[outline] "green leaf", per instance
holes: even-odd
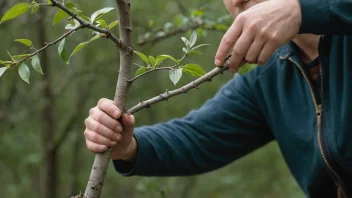
[[[50,5],[53,3],[51,2],[53,1],[49,0],[46,2]]]
[[[224,31],[228,30],[228,26],[227,26],[223,24],[215,24],[215,28],[218,30],[224,30]]]
[[[65,38],[60,42],[58,49],[58,52],[60,56],[66,63],[67,65],[69,62],[69,60],[66,49]]]
[[[15,39],[17,40],[13,40],[15,41],[23,44],[29,47],[33,46],[32,45],[32,41],[31,41],[27,39]]]
[[[72,11],[72,12],[76,12],[79,11],[75,6],[73,3],[69,2],[67,3],[66,3],[63,5]]]
[[[147,68],[143,66],[141,67],[136,71],[135,76],[137,76],[146,72]]]
[[[162,63],[166,58],[167,60],[167,57],[163,56],[158,56],[156,59],[156,66],[157,66]]]
[[[169,75],[170,79],[174,84],[175,86],[180,79],[181,79],[182,75],[182,68],[178,68],[180,69],[174,69],[169,71]]]
[[[19,74],[22,79],[29,84],[30,71],[28,66],[23,62],[19,68]]]
[[[149,64],[149,58],[148,60],[147,56],[140,52],[136,51],[133,52],[136,53],[148,66]]]
[[[188,53],[188,54],[201,55],[202,53],[197,51],[193,51],[193,50]]]
[[[90,42],[92,42],[102,37],[98,34],[99,35],[97,35],[92,38],[91,38]]]
[[[64,19],[69,16],[65,11],[62,10],[58,11],[55,15],[55,16],[53,20],[53,25],[57,24],[58,22]]]
[[[109,12],[115,8],[109,7],[105,8],[104,8],[97,11],[92,14],[90,19],[91,23],[92,23],[99,18],[104,14],[105,14]]]
[[[35,5],[32,9],[31,14],[35,14],[39,8],[39,5]]]
[[[197,33],[194,31],[193,31],[191,36],[190,39],[190,47],[193,47],[197,40]]]
[[[188,39],[184,37],[181,37],[181,39],[185,44],[187,48],[190,48],[190,41],[188,41]]]
[[[205,72],[202,67],[196,64],[188,64],[181,68],[184,70],[182,71],[196,77],[200,77],[204,75],[205,73]]]
[[[1,67],[0,70],[0,78],[8,68],[6,67]]]
[[[119,22],[118,20],[113,22],[108,26],[108,29],[111,29],[120,23]]]
[[[156,61],[154,57],[153,56],[149,56],[150,63],[151,63],[154,68],[156,65]]]
[[[8,11],[5,14],[2,18],[0,22],[0,24],[4,22],[5,21],[15,18],[25,13],[30,8],[30,4],[26,3],[21,3],[17,4]]]
[[[19,60],[21,58],[29,56],[31,54],[22,54],[18,55],[14,55],[12,56],[15,60]]]
[[[177,63],[177,60],[173,57],[169,55],[161,55],[158,57],[165,57],[170,59]]]
[[[38,56],[39,55],[35,55],[32,59],[31,63],[33,68],[36,69],[34,70],[41,74],[43,74],[42,69],[40,64],[40,60]]]
[[[83,42],[79,44],[73,51],[70,56],[71,57],[72,56],[79,51],[88,44],[90,43],[88,42]]]
[[[107,24],[106,24],[105,20],[101,19],[99,20],[96,21],[96,22],[101,25],[102,28],[107,28]]]
[[[209,44],[202,44],[198,45],[192,48],[192,50],[194,50],[204,46],[209,46]]]

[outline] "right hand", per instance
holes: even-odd
[[[112,159],[116,160],[120,159],[128,161],[133,161],[136,154],[137,149],[137,145],[136,141],[133,137],[134,126],[135,122],[133,115],[127,114],[122,115],[122,124],[118,121],[122,113],[114,103],[114,101],[106,99],[100,99],[96,107],[92,108],[89,112],[89,117],[85,121],[86,130],[84,131],[84,135],[86,140],[86,144],[88,149],[93,152],[98,153],[106,151],[109,147],[113,147]]]

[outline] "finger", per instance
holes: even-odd
[[[233,49],[229,65],[231,69],[237,71],[240,66],[240,64],[243,60],[253,40],[253,35],[250,33],[246,34],[242,34],[236,43]]]
[[[120,123],[116,120],[109,116],[108,114],[96,107],[94,108],[93,108],[89,111],[90,117],[91,117],[98,122],[103,125],[118,133],[121,133],[122,131],[122,127]]]
[[[222,66],[224,63],[226,57],[230,48],[235,44],[242,31],[242,20],[238,20],[236,19],[227,32],[226,32],[221,41],[215,57],[215,65],[218,66]]]
[[[135,124],[135,119],[133,115],[129,114],[124,114],[123,117],[122,122],[124,130],[125,131],[131,132],[131,131],[133,132]]]
[[[258,57],[257,62],[260,65],[264,65],[269,59],[278,47],[278,46],[272,43],[266,42]]]
[[[92,118],[90,117],[88,117],[85,121],[86,128],[89,130],[94,131],[94,132],[99,134],[113,141],[115,141],[119,133],[113,131],[109,128],[101,124]]]
[[[263,47],[265,43],[264,39],[258,38],[256,38],[252,43],[247,52],[245,59],[248,63],[253,63],[251,64],[257,63],[257,60]]]
[[[116,141],[117,140],[113,141],[103,136],[98,133],[95,132],[88,129],[86,129],[84,133],[84,135],[86,138],[86,139],[90,140],[90,141],[101,145],[110,146],[112,147],[116,145]]]
[[[93,152],[99,153],[102,152],[106,151],[108,148],[107,146],[98,144],[91,141],[87,139],[86,140],[86,145],[88,149],[89,150]]]
[[[117,106],[116,106],[112,100],[107,99],[103,98],[104,99],[100,99],[97,106],[99,109],[107,113],[107,114],[115,119],[117,119],[121,117],[121,112]]]

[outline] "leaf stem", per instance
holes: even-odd
[[[136,80],[141,77],[145,75],[156,71],[165,70],[171,70],[180,65],[180,62],[181,64],[186,57],[187,57],[188,53],[186,53],[180,60],[178,63],[172,66],[168,67],[163,67],[157,68],[147,71],[146,72],[136,76],[133,78],[127,81],[125,81],[129,84],[133,83]]]

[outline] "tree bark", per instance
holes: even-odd
[[[41,63],[43,71],[46,74],[43,76],[44,86],[43,91],[44,101],[42,115],[43,122],[42,137],[42,142],[44,153],[44,161],[42,189],[42,198],[56,198],[57,192],[57,149],[51,149],[53,141],[54,134],[53,105],[53,95],[51,89],[51,75],[49,67],[48,53],[45,49],[41,55]],[[38,25],[39,32],[38,35],[39,43],[45,43],[47,40],[47,36],[45,28],[45,23],[46,13],[45,9],[39,9],[40,17]]]
[[[111,157],[112,150],[110,149],[104,153],[96,154],[93,166],[89,179],[85,192],[84,197],[93,198],[99,198],[102,190],[104,180]],[[120,64],[119,75],[115,94],[114,101],[118,108],[124,111],[128,93],[130,85],[131,84],[126,82],[131,78],[132,72],[131,73],[133,53],[131,50],[126,50],[120,49]],[[130,0],[116,0],[118,10],[119,20],[120,40],[124,43],[127,48],[132,49],[132,36],[131,38],[132,29],[130,13]]]

